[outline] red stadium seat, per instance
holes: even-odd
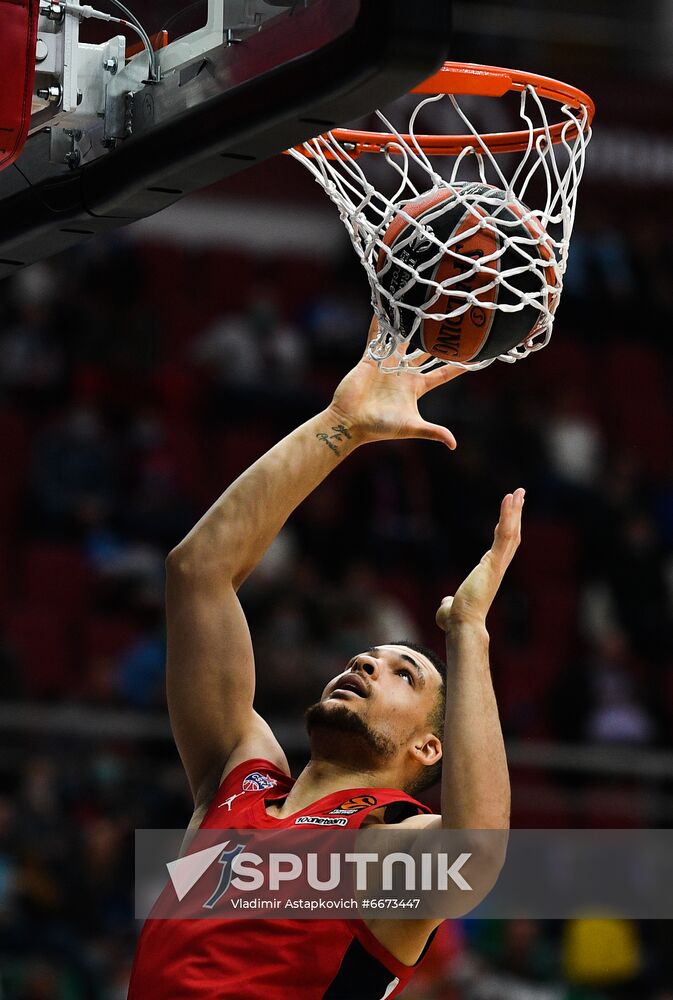
[[[574,390],[590,403],[596,391],[595,368],[597,351],[584,341],[572,340],[563,335],[554,335],[548,350],[542,351],[535,355],[535,381],[547,393],[563,390],[570,379]],[[520,377],[525,385],[530,385],[530,372],[521,370]]]
[[[158,367],[153,377],[154,390],[163,415],[172,420],[181,420],[190,419],[196,408],[199,389],[199,380],[197,374],[184,366],[173,362],[167,362]]]
[[[88,605],[91,587],[91,574],[84,557],[78,549],[67,545],[55,543],[35,543],[28,546],[25,553],[21,585],[21,593],[24,600],[56,610],[72,619],[81,616]]]
[[[181,493],[200,506],[210,503],[212,499],[207,487],[207,465],[202,430],[196,423],[180,419],[164,421],[165,446],[170,456],[171,465],[176,469],[177,484]]]
[[[84,627],[83,642],[83,650],[85,662],[97,657],[118,657],[137,639],[141,631],[132,619],[120,616],[109,616],[97,615],[88,619]]]
[[[578,568],[578,535],[576,527],[567,522],[551,519],[527,519],[525,525],[525,542],[517,552],[516,563],[516,572],[525,583],[537,587],[541,580],[551,580],[556,582],[576,579]]]
[[[520,648],[492,648],[492,660],[494,685],[504,729],[516,737],[543,739],[549,738],[547,712],[547,705],[550,689],[565,661],[554,656],[552,649],[548,645],[532,645]]]
[[[616,778],[611,781],[603,776],[600,782],[582,791],[581,798],[581,814],[585,826],[592,828],[616,829],[645,828],[649,827],[653,821],[652,811],[653,807],[651,791],[645,787],[621,778]]]
[[[30,122],[35,64],[36,41],[39,6],[38,0],[0,0],[0,23],[2,27],[0,34],[0,171],[10,165],[19,155],[25,142]]]
[[[673,417],[671,413],[666,382],[666,373],[660,354],[652,348],[642,347],[634,348],[630,343],[617,343],[610,348],[601,368],[613,440],[622,450],[630,448],[650,474],[666,474],[673,452]]]
[[[275,443],[271,428],[248,426],[243,433],[239,427],[224,431],[217,435],[213,442],[211,468],[213,480],[211,488],[215,496],[222,492],[223,484],[229,484]]]
[[[28,694],[33,697],[52,697],[67,693],[73,683],[75,662],[72,628],[58,609],[38,604],[25,603],[12,605],[6,612],[4,618],[4,630],[11,644],[15,648],[26,671],[25,682]]]
[[[576,645],[578,626],[578,597],[576,587],[571,583],[554,583],[539,584],[536,590],[531,590],[531,636],[533,644],[543,655],[543,664],[549,665],[553,668],[571,654]]]
[[[513,767],[512,774],[512,802],[511,825],[513,829],[555,829],[567,827],[571,813],[569,792],[544,775],[538,773],[533,776],[527,775]]]

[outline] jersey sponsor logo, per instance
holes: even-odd
[[[345,817],[315,816],[300,816],[295,821],[295,825],[307,825],[330,826],[343,826],[347,825],[348,821]]]
[[[377,798],[371,795],[363,795],[351,798],[341,803],[337,808],[330,810],[329,815],[352,815],[377,804]]]
[[[242,791],[258,791],[272,788],[277,785],[276,779],[271,778],[268,774],[264,774],[259,772],[252,772],[243,779],[242,786]]]

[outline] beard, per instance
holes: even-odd
[[[395,743],[389,738],[373,730],[361,716],[344,705],[330,706],[321,701],[309,707],[305,713],[306,728],[312,744],[318,745],[322,755],[334,761],[339,761],[361,770],[368,766],[378,766],[394,757],[397,749]]]

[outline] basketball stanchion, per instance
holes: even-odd
[[[566,269],[577,200],[595,104],[585,93],[560,81],[520,71],[462,63],[445,63],[441,70],[411,93],[420,96],[403,134],[381,110],[374,112],[385,129],[379,133],[338,128],[287,151],[306,167],[336,205],[369,280],[379,333],[369,346],[369,355],[387,371],[424,370],[447,363],[478,370],[497,358],[511,363],[548,344]],[[517,93],[519,129],[492,133],[480,132],[458,97],[499,99]],[[448,101],[465,134],[419,133],[420,119]],[[384,182],[367,175],[372,153],[381,155],[390,169]]]

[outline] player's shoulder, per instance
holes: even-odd
[[[247,756],[242,760],[234,763],[224,776],[216,793],[217,798],[232,792],[260,792],[275,788],[282,792],[289,790],[294,781],[287,771],[276,762],[264,756]]]
[[[225,763],[220,776],[219,785],[224,784],[237,769],[250,760],[260,760],[266,762],[269,768],[286,778],[290,778],[290,768],[285,754],[268,723],[257,713],[253,711],[253,717],[244,737],[236,745]]]
[[[224,785],[236,780],[239,770],[249,761],[257,761],[272,771],[274,780],[291,781],[289,763],[270,726],[257,712],[253,711],[244,736],[238,742],[225,760],[217,767],[212,769],[201,784],[195,799],[195,815],[203,816],[216,796],[220,794]]]
[[[222,809],[226,810],[222,815],[229,819],[241,810],[265,795],[270,790],[274,790],[280,795],[286,794],[294,783],[294,779],[275,762],[264,757],[254,756],[247,757],[243,760],[234,763],[218,786],[213,788],[211,794],[196,805],[187,831],[198,829],[209,822],[208,817]]]

